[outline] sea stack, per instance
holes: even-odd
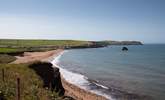
[[[128,51],[128,48],[127,47],[123,47],[122,50],[123,51]]]

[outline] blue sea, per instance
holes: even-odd
[[[83,49],[79,49],[67,50],[52,62],[60,67],[61,72],[66,80],[82,88],[106,97],[110,99],[119,100],[140,100],[144,99],[153,100],[165,100],[165,44],[144,44],[146,45],[129,46],[125,46],[130,50],[126,51],[121,50],[123,46],[112,46],[101,48]]]

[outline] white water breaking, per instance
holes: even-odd
[[[60,72],[67,82],[68,81],[70,83],[75,85],[81,88],[97,94],[100,95],[104,96],[105,97],[110,100],[115,100],[113,99],[112,98],[112,97],[100,91],[96,90],[92,90],[88,89],[88,85],[91,83],[86,79],[88,79],[87,77],[83,75],[78,73],[74,73],[65,69],[60,67],[58,64],[60,62],[59,60],[64,53],[68,51],[63,51],[65,52],[61,52],[57,57],[54,57],[54,60],[51,61],[52,64],[57,67],[60,68]],[[97,83],[95,83],[96,85],[101,87],[105,89],[108,89],[108,87],[102,85]]]

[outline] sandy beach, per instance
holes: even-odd
[[[77,100],[106,100],[106,98],[102,96],[97,95],[86,90],[82,89],[79,87],[66,81],[62,76],[61,74],[62,79],[62,83],[64,87],[66,92],[65,91],[65,95],[70,96]],[[53,60],[53,58],[57,56],[62,52],[64,51],[61,49],[57,49],[59,50],[55,50],[43,52],[26,52],[22,55],[20,56],[16,56],[17,60],[16,60],[13,62],[11,63],[18,64],[23,63],[27,63],[37,61],[46,61],[51,62],[49,61]]]
[[[64,50],[61,49],[57,49],[59,50],[55,50],[43,52],[24,52],[24,54],[20,56],[16,56],[17,59],[13,62],[12,63],[18,64],[23,63],[27,63],[37,61],[50,61],[54,56],[58,56],[58,54]]]

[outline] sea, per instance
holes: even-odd
[[[113,100],[165,100],[165,44],[145,44],[143,45],[134,45],[126,46],[128,49],[128,51],[122,51],[122,46],[110,46],[102,48],[75,49],[66,50],[53,60],[52,63],[60,68],[61,73],[66,80],[82,88],[97,94],[104,96],[108,99]]]

